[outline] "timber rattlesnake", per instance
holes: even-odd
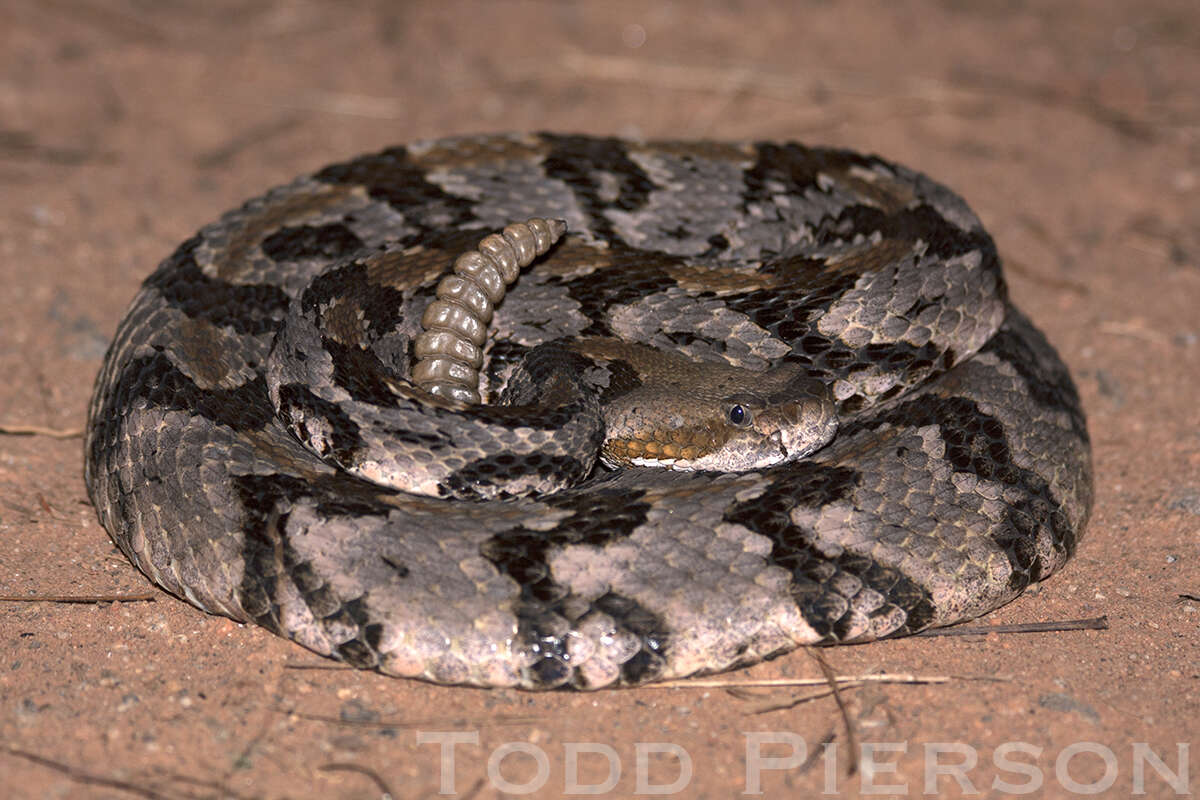
[[[366,668],[439,682],[535,688],[629,685],[746,665],[801,644],[861,641],[974,618],[1006,602],[1065,563],[1085,528],[1092,496],[1089,440],[1075,388],[1054,350],[1007,299],[994,244],[962,199],[922,175],[871,156],[792,144],[632,141],[546,134],[464,138],[412,144],[331,166],[252,200],[186,240],[146,281],[119,328],[95,386],[86,444],[86,480],[101,520],[124,553],[160,586],[209,612],[252,621],[315,651]],[[510,223],[538,217],[566,220],[566,234],[524,270],[496,310],[477,360],[486,406],[429,399],[410,382],[421,317],[454,258]],[[696,457],[708,440],[679,432],[684,409],[712,401],[720,425],[750,425],[814,380],[837,412],[837,436],[805,460],[748,461],[750,472],[683,471],[637,466],[644,457]],[[630,406],[669,429],[664,445],[633,436],[597,464],[576,449],[600,436],[579,414],[651,385],[643,370],[656,350],[687,375],[714,364],[713,391],[671,381]],[[366,482],[395,467],[419,494]],[[505,382],[515,407],[493,404]],[[557,393],[569,382],[585,386],[583,395]],[[561,426],[578,426],[560,448]],[[376,456],[380,443],[401,455]]]

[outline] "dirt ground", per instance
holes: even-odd
[[[344,670],[262,631],[206,615],[152,588],[112,546],[85,497],[80,439],[0,435],[0,780],[6,797],[474,797],[671,794],[691,798],[905,795],[1174,796],[1200,792],[1200,405],[1200,8],[1190,1],[776,2],[404,2],[3,0],[0,24],[0,424],[78,430],[108,339],[140,281],[177,242],[242,199],[334,160],[410,139],[489,130],[538,129],[649,136],[790,139],[870,150],[926,171],[966,196],[998,240],[1015,300],[1042,326],[1073,370],[1088,414],[1096,467],[1096,506],[1085,540],[1067,570],[982,622],[997,625],[1107,616],[1108,630],[918,638],[820,651],[837,675],[910,674],[943,680],[916,685],[869,682],[843,691],[844,714],[829,696],[800,703],[813,687],[736,690],[710,685],[547,695],[437,687]],[[725,677],[730,681],[821,677],[815,655],[801,651]],[[150,595],[154,599],[109,603],[11,602],[9,596]],[[938,764],[958,764],[961,778],[938,774]]]

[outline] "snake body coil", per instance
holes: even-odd
[[[803,644],[863,641],[971,619],[1007,602],[1066,562],[1083,532],[1092,502],[1090,448],[1084,419],[1070,375],[1041,335],[1008,301],[993,242],[960,198],[922,175],[874,157],[792,144],[631,141],[545,134],[462,138],[413,144],[328,167],[249,202],[189,238],[148,278],[118,330],[96,383],[86,441],[86,483],[101,520],[123,552],[158,585],[207,611],[257,623],[313,650],[361,667],[443,683],[540,688],[630,685],[742,666]]]

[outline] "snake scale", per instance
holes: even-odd
[[[744,666],[802,645],[869,641],[974,618],[1007,602],[1066,562],[1082,535],[1092,504],[1091,448],[1077,392],[1054,350],[1008,299],[994,243],[962,199],[923,175],[873,156],[795,144],[641,141],[542,134],[464,137],[415,143],[333,165],[248,201],[184,242],[148,277],[120,325],[95,385],[85,446],[88,493],[116,545],[156,584],[204,610],[251,622],[353,666],[441,683],[536,689],[633,685]],[[804,415],[806,392],[830,410],[817,439],[798,444],[779,426],[761,435],[775,455],[723,469],[705,453],[774,416],[786,427]],[[483,403],[426,393],[414,380],[414,363],[457,346]],[[474,316],[451,323],[421,320],[437,294],[459,305],[496,289]],[[605,430],[628,419],[632,430],[595,458]],[[596,409],[639,397],[597,426]],[[656,385],[652,372],[663,363],[670,378]]]

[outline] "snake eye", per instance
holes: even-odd
[[[747,423],[750,415],[748,411],[740,404],[736,404],[729,410],[729,419],[731,423],[737,426],[742,426]]]

